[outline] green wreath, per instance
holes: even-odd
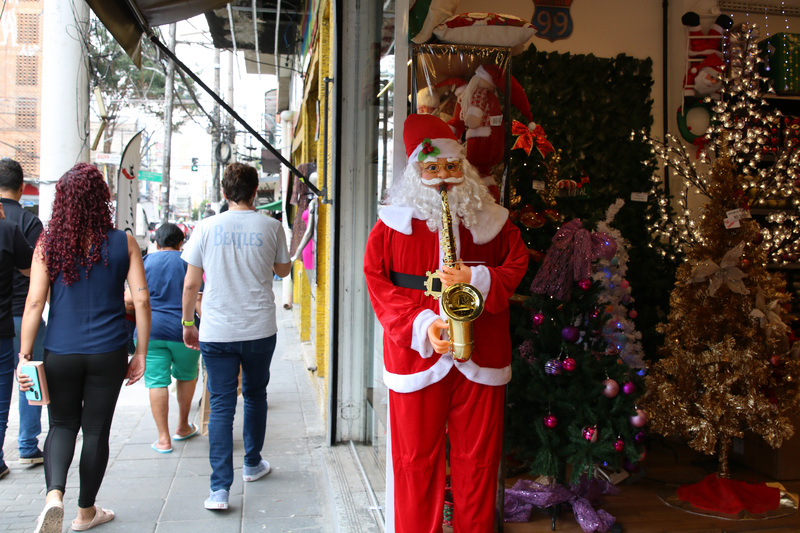
[[[713,113],[711,106],[701,100],[697,100],[689,105],[685,113],[684,114],[682,106],[678,107],[676,118],[681,137],[691,144],[698,138],[704,136],[706,132],[700,135],[692,133],[686,123],[686,117],[690,111],[697,108],[705,110],[709,116],[709,122],[710,124]]]

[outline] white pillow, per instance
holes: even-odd
[[[449,18],[437,26],[433,32],[442,42],[452,44],[467,44],[489,46],[514,47],[525,43],[537,33],[535,27],[529,22],[511,15],[490,13],[462,13]]]

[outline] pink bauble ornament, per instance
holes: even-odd
[[[627,395],[629,395],[635,392],[636,388],[634,383],[630,381],[626,382],[623,386],[623,392]]]
[[[608,398],[613,398],[617,396],[619,392],[619,385],[615,380],[609,378],[603,381],[604,386],[603,395]]]
[[[557,375],[561,374],[562,370],[562,366],[560,361],[555,359],[551,359],[546,362],[544,368],[546,373],[552,375]]]
[[[545,318],[543,314],[541,313],[536,313],[533,317],[532,319],[535,326],[539,326],[543,324]]]
[[[647,416],[645,412],[641,409],[636,408],[636,414],[629,418],[630,423],[635,427],[639,428],[644,426],[647,421]]]
[[[644,443],[645,439],[646,439],[646,435],[644,432],[640,431],[634,437],[635,442],[639,443],[640,444]]]
[[[598,432],[596,426],[587,426],[583,428],[582,433],[584,439],[594,444],[597,440],[598,436]]]
[[[577,365],[576,360],[570,357],[566,357],[562,362],[561,365],[564,371],[571,372],[575,370]]]
[[[627,280],[623,280],[620,284],[621,288],[626,289],[630,286],[629,282]]]
[[[578,281],[578,285],[580,289],[586,291],[590,289],[592,285],[592,281],[589,279],[582,279]]]
[[[628,314],[631,319],[636,319],[638,316],[638,312],[635,310],[630,310]]]
[[[562,339],[568,342],[573,343],[577,342],[580,337],[580,330],[575,326],[567,326],[562,329],[561,333]]]
[[[543,421],[544,425],[549,429],[552,429],[556,427],[558,422],[556,416],[551,414],[549,414],[544,417]]]
[[[621,452],[623,451],[625,447],[625,443],[624,442],[621,438],[618,438],[614,443],[613,445],[616,452]]]

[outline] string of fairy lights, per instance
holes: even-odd
[[[694,246],[707,244],[699,230],[703,213],[692,213],[690,195],[709,196],[710,177],[709,166],[716,158],[727,156],[735,163],[745,205],[755,214],[765,216],[762,232],[770,263],[796,263],[800,257],[800,153],[800,118],[787,117],[762,97],[762,92],[775,93],[764,75],[764,60],[759,48],[760,33],[756,24],[752,23],[748,14],[747,20],[731,29],[722,49],[730,68],[723,82],[719,99],[706,98],[704,102],[713,112],[710,126],[705,136],[708,144],[689,147],[670,133],[661,141],[648,136],[646,132],[639,132],[651,146],[653,156],[675,175],[671,183],[677,183],[673,202],[657,193],[662,177],[654,176],[651,194],[658,199],[658,213],[647,218],[648,229],[659,239],[671,243],[677,252],[682,253]],[[797,71],[798,66],[784,72]],[[784,16],[787,29],[789,20]]]

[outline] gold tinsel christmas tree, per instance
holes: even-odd
[[[795,227],[783,232],[761,227],[751,216],[750,207],[763,205],[765,198],[784,197],[795,210],[798,204],[795,180],[800,172],[797,145],[786,135],[782,144],[773,142],[775,131],[785,126],[785,118],[760,98],[763,79],[758,75],[757,29],[747,24],[731,31],[731,45],[726,52],[730,67],[720,100],[716,102],[708,146],[700,155],[700,162],[673,138],[653,143],[655,155],[685,181],[676,216],[669,216],[667,200],[661,199],[662,218],[653,222],[651,231],[676,243],[685,260],[678,270],[667,323],[658,326],[665,338],[660,360],[652,365],[647,379],[648,394],[643,403],[650,420],[650,430],[666,436],[680,435],[687,439],[691,447],[707,454],[718,453],[720,477],[728,477],[728,454],[734,437],[742,437],[747,430],[776,448],[795,431],[788,417],[800,404],[797,382],[800,377],[800,361],[790,358],[786,284],[780,273],[766,269],[777,253],[794,240]],[[688,190],[707,197],[699,217],[689,211]]]
[[[728,453],[733,437],[742,437],[745,429],[761,436],[775,448],[794,433],[788,415],[798,404],[797,379],[800,368],[798,361],[788,359],[787,318],[782,305],[787,300],[782,277],[766,270],[766,254],[759,224],[751,218],[735,219],[735,213],[741,213],[742,192],[741,177],[736,175],[730,158],[719,158],[712,165],[708,190],[710,201],[703,210],[698,229],[699,242],[687,250],[685,262],[678,268],[668,321],[658,328],[665,337],[662,358],[653,365],[647,378],[648,394],[645,405],[652,431],[667,436],[678,434],[686,438],[692,448],[708,454],[718,453],[720,475],[727,476]]]

